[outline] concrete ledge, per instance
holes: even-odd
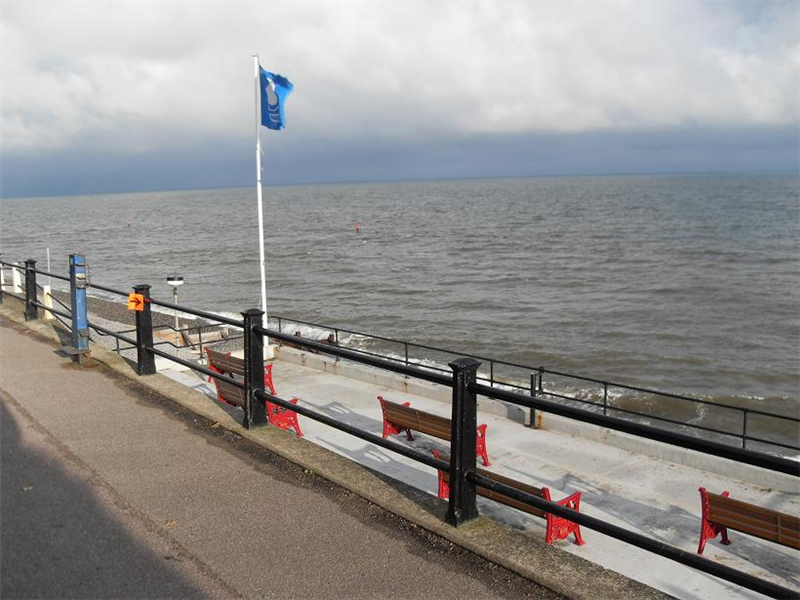
[[[91,357],[116,372],[280,456],[448,540],[568,598],[582,599],[609,598],[662,600],[672,596],[547,544],[525,533],[513,530],[483,516],[458,529],[448,526],[443,519],[448,504],[402,482],[388,477],[285,431],[271,427],[247,430],[206,396],[159,374],[139,378],[130,363],[116,354],[93,344]],[[26,326],[34,333],[51,342],[61,343],[55,324],[38,321],[25,322],[19,301],[8,301],[0,307],[0,315]]]

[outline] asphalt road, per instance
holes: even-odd
[[[58,353],[55,345],[0,317],[0,597],[5,598],[184,598],[197,597],[334,598],[560,598],[553,593],[426,532],[347,491],[269,453],[128,380],[100,368],[82,369]]]

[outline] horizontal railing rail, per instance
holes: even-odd
[[[204,319],[221,323],[242,329],[244,325],[243,321],[230,318],[207,311],[189,308],[184,306],[150,298],[150,304],[168,308],[199,317]]]
[[[321,353],[328,354],[370,366],[421,379],[434,383],[447,386],[452,386],[452,378],[428,371],[418,367],[402,365],[388,359],[371,356],[364,356],[360,351],[288,335],[275,330],[269,330],[256,325],[254,332],[265,337],[279,340],[285,343],[294,344],[315,350]]]
[[[794,592],[790,589],[767,580],[716,562],[603,520],[530,494],[481,475],[474,468],[474,445],[470,448],[473,459],[472,469],[467,469],[463,477],[472,484],[473,502],[475,486],[481,486],[541,510],[561,517],[603,534],[663,557],[754,591],[776,598],[792,597]],[[433,468],[451,473],[451,508],[453,504],[454,488],[453,465],[412,448],[402,446],[316,411],[261,390],[256,390],[254,394],[257,400],[272,403],[286,410],[292,411]],[[372,366],[390,366],[390,370],[412,376],[419,375],[430,376],[426,371],[413,367],[401,368],[389,361],[363,357],[352,351],[344,351],[326,344],[296,337],[256,326],[253,332],[259,335],[288,341],[311,350],[323,352]],[[467,388],[480,393],[494,390],[489,386],[470,382]],[[558,409],[571,408],[548,402],[540,402],[536,409],[545,410],[552,407]],[[460,443],[455,428],[451,440],[451,456],[456,457],[456,446]],[[614,418],[604,417],[605,425],[619,425]],[[455,376],[450,381],[450,387],[455,387]],[[688,438],[695,443],[697,438]]]
[[[575,420],[681,447],[699,451],[787,474],[800,477],[800,462],[742,449],[732,446],[648,426],[626,420],[590,412],[536,397],[520,394],[481,384],[470,384],[470,389],[478,394],[521,406],[539,410]],[[399,365],[389,360],[360,356],[359,352],[290,335],[256,326],[254,332],[263,336],[276,339],[328,354],[413,377],[452,387],[452,379],[428,372],[418,367]]]
[[[618,383],[596,378],[550,369],[490,358],[475,354],[465,353],[439,347],[422,344],[281,316],[274,316],[270,319],[278,322],[278,332],[283,333],[287,324],[297,324],[333,333],[337,343],[341,343],[341,333],[366,339],[396,344],[404,349],[402,357],[358,348],[350,348],[361,353],[407,364],[418,364],[422,359],[415,359],[410,354],[410,349],[419,349],[454,356],[463,356],[473,358],[489,365],[489,377],[479,374],[477,378],[488,383],[492,387],[504,387],[526,391],[533,395],[543,395],[586,406],[597,407],[605,412],[612,411],[658,422],[710,433],[736,440],[745,448],[749,441],[800,452],[800,445],[768,439],[751,434],[748,430],[748,416],[756,415],[789,423],[800,425],[800,418],[750,407],[745,407],[632,385]],[[609,391],[627,391],[665,399],[712,407],[716,410],[731,411],[738,415],[742,426],[736,431],[721,429],[705,424],[677,420],[651,412],[616,406],[609,402]],[[596,393],[603,398],[593,401],[545,388],[543,375],[548,375],[600,385],[602,389]],[[505,367],[528,371],[531,375],[529,385],[522,385],[506,378],[495,377],[496,367]],[[427,363],[423,368],[444,373],[448,372],[447,368]]]
[[[630,421],[582,410],[543,399],[506,391],[477,383],[470,385],[470,389],[478,394],[510,403],[552,413],[564,417],[668,444],[685,448],[790,475],[800,478],[800,462],[744,449],[696,437],[651,427]]]
[[[67,277],[50,272],[38,269],[32,269],[35,273],[56,279],[61,280],[68,282],[71,280]]]
[[[121,296],[127,298],[131,292],[127,292],[110,287],[102,285],[90,281],[87,283],[87,287],[96,289],[112,294]]]

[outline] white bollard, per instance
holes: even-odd
[[[12,287],[13,293],[21,295],[25,292],[22,285],[20,269],[13,267],[11,268],[12,274]]]
[[[51,294],[51,285],[43,285],[43,298],[45,307],[49,308],[53,308],[53,302]],[[46,320],[55,320],[55,315],[51,312],[45,309],[43,318]]]

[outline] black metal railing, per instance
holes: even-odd
[[[784,458],[718,443],[564,405],[535,395],[517,393],[482,383],[477,375],[481,363],[473,357],[458,358],[450,363],[451,376],[445,375],[442,369],[432,369],[393,360],[338,346],[301,338],[261,327],[263,311],[252,309],[242,313],[243,320],[239,321],[207,312],[149,298],[149,285],[140,285],[133,288],[145,298],[144,309],[136,314],[136,339],[96,325],[97,330],[120,339],[137,349],[137,372],[141,375],[155,374],[154,357],[159,356],[218,380],[223,380],[245,391],[243,424],[248,428],[268,425],[267,401],[407,457],[435,469],[450,471],[450,496],[446,520],[457,527],[477,516],[476,485],[487,488],[611,537],[749,589],[774,597],[791,597],[796,593],[792,590],[615,525],[532,495],[480,475],[476,467],[477,395],[481,395],[613,430],[629,433],[678,447],[686,448],[796,477],[800,476],[800,464]],[[303,406],[299,406],[265,391],[263,373],[265,337],[343,359],[449,387],[453,392],[449,464],[415,449],[403,446]],[[221,374],[197,363],[174,356],[155,347],[150,311],[153,304],[243,329],[245,373],[243,380]],[[26,314],[37,319],[35,308],[46,308],[36,299],[35,269],[26,268]],[[127,295],[123,292],[91,284],[99,289]],[[47,309],[63,316],[69,316],[57,309]]]
[[[418,450],[400,445],[319,412],[268,393],[263,388],[263,377],[258,373],[250,384],[254,398],[261,402],[269,402],[438,470],[449,471],[450,493],[446,520],[457,527],[478,514],[475,499],[478,485],[581,525],[585,527],[700,571],[775,598],[791,597],[796,593],[787,588],[605,521],[576,511],[480,475],[476,467],[475,439],[477,394],[489,391],[507,401],[525,406],[531,399],[477,383],[476,373],[480,362],[470,358],[457,359],[450,364],[453,375],[449,377],[420,368],[373,356],[367,357],[355,351],[307,340],[255,325],[255,334],[397,373],[451,387],[453,392],[450,464]],[[537,409],[623,431],[637,425],[603,415],[588,415],[573,408],[535,399]],[[798,464],[791,461],[726,446],[725,452],[734,452],[738,461],[798,476]],[[719,444],[662,431],[659,441],[719,455]]]
[[[280,316],[269,317],[276,322],[278,332],[285,333],[293,324],[309,327],[334,336],[335,343],[343,344],[346,336],[355,336],[369,342],[377,342],[397,347],[397,352],[386,351],[382,352],[360,348],[350,349],[368,356],[378,357],[446,374],[449,369],[417,354],[418,350],[452,357],[461,356],[473,357],[489,367],[476,377],[490,386],[527,393],[531,396],[545,396],[607,415],[611,412],[634,420],[652,422],[692,431],[712,434],[725,444],[735,439],[742,448],[747,448],[748,442],[755,442],[774,449],[800,450],[798,443],[768,439],[752,432],[752,416],[760,417],[774,422],[791,424],[787,437],[795,440],[800,421],[797,417],[641,387],[539,367],[495,359],[433,346]],[[703,422],[691,422],[656,413],[658,406],[672,400],[694,407],[693,413],[697,413],[697,407],[708,407],[715,413],[703,421],[710,421],[717,416],[721,421],[727,412],[737,416],[726,430]],[[594,400],[579,397],[545,385],[545,375],[599,386]],[[613,399],[629,392],[653,399],[654,410],[648,411],[614,404]],[[521,383],[522,378],[498,377],[501,367],[527,373],[526,384]],[[535,422],[532,414],[530,422]]]

